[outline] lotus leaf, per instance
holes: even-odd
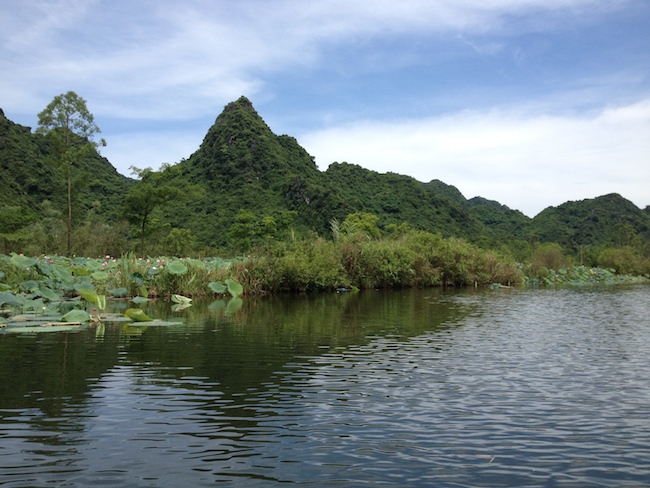
[[[124,315],[129,318],[135,322],[151,322],[153,319],[147,316],[143,310],[134,308],[129,308],[131,309],[127,309]]]
[[[2,291],[4,292],[0,292],[0,306],[1,308],[3,304],[16,305],[21,305],[22,303],[13,293],[6,291]]]
[[[122,288],[113,289],[108,291],[109,294],[115,297],[122,297],[128,294],[128,292],[127,288],[122,287]]]
[[[38,293],[44,298],[50,301],[56,301],[60,300],[60,298],[58,294],[54,291],[41,283],[39,287]]]
[[[176,294],[173,294],[171,297],[172,301],[177,304],[188,304],[192,302],[192,299],[188,297]]]
[[[86,311],[82,310],[74,309],[64,315],[60,320],[63,322],[88,322],[91,320],[90,316]]]
[[[243,293],[243,286],[236,281],[231,279],[226,279],[225,282],[227,286],[229,293],[234,297],[232,298],[236,298]]]
[[[103,271],[96,271],[91,274],[92,279],[96,281],[103,281],[109,278],[109,274],[107,272]]]
[[[187,273],[188,272],[188,268],[182,263],[178,261],[174,261],[167,265],[166,269],[170,274],[179,275],[183,275]]]
[[[149,299],[145,297],[139,296],[137,296],[131,299],[132,302],[138,304],[145,303],[149,301]]]
[[[19,286],[20,290],[29,293],[35,292],[38,288],[39,284],[35,281],[33,280],[29,280],[27,281],[21,282]]]
[[[142,274],[138,272],[131,273],[128,277],[129,280],[134,282],[139,286],[143,285],[144,281],[144,278]]]
[[[34,258],[23,256],[18,255],[14,254],[11,258],[10,262],[17,268],[28,268],[37,264],[38,260]]]
[[[214,292],[218,294],[222,294],[226,292],[227,290],[227,285],[225,285],[222,281],[218,281],[216,282],[212,282],[208,284],[208,287]]]
[[[91,289],[84,288],[79,290],[78,291],[81,297],[85,300],[90,303],[97,303],[98,299],[98,295],[95,291]]]

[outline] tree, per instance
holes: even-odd
[[[379,218],[377,215],[366,212],[355,212],[348,215],[340,227],[342,233],[350,235],[359,233],[364,235],[369,239],[381,237],[381,231],[377,225]]]
[[[93,115],[88,111],[85,100],[72,91],[66,93],[56,96],[38,116],[39,122],[37,132],[50,138],[54,146],[58,160],[63,169],[67,183],[67,201],[68,205],[67,220],[67,254],[71,255],[72,215],[72,187],[71,178],[74,164],[78,162],[100,146],[106,146],[104,138],[96,142],[93,137],[101,131],[95,123]]]
[[[144,258],[145,240],[148,223],[153,212],[159,208],[175,202],[178,206],[190,201],[200,200],[205,197],[205,192],[200,186],[191,184],[181,179],[181,168],[177,165],[172,165],[165,163],[161,165],[160,171],[154,171],[150,168],[140,169],[134,166],[129,167],[134,175],[141,180],[130,188],[126,196],[124,209],[127,219],[140,227],[140,253]],[[192,245],[189,240],[186,245]],[[172,235],[179,236],[178,232]]]

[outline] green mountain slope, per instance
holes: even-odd
[[[47,200],[51,203],[51,209],[64,211],[66,207],[66,189],[65,178],[57,164],[53,149],[45,137],[31,133],[31,129],[11,122],[0,109],[0,212],[5,218],[0,224],[4,224],[3,232],[14,231],[17,223],[23,223],[37,219],[43,214],[43,202]],[[107,159],[103,158],[98,153],[94,153],[74,168],[73,181],[73,207],[76,219],[83,218],[92,207],[97,215],[112,216],[118,214],[125,193],[132,180],[120,175]]]
[[[226,106],[210,128],[197,151],[165,172],[161,181],[182,188],[201,189],[155,210],[150,221],[160,243],[173,228],[186,229],[195,249],[233,246],[232,229],[237,225],[290,225],[297,236],[315,232],[324,237],[331,237],[330,222],[335,219],[342,221],[353,212],[368,212],[377,215],[379,227],[384,229],[407,222],[411,227],[448,236],[462,237],[481,244],[494,247],[513,242],[557,242],[567,249],[577,250],[581,246],[606,244],[623,245],[650,240],[650,206],[643,211],[619,195],[614,194],[548,208],[532,219],[497,202],[478,197],[468,200],[454,187],[438,180],[422,183],[411,177],[392,173],[381,174],[349,163],[332,163],[326,171],[320,171],[312,158],[292,136],[275,135],[244,96]],[[65,182],[47,139],[7,119],[0,109],[0,235],[14,232],[55,211],[65,212]],[[108,160],[96,153],[76,166],[74,178],[75,220],[83,219],[90,210],[107,221],[122,215],[127,192],[134,182],[118,173]]]
[[[577,250],[580,246],[595,245],[627,245],[634,244],[636,239],[650,240],[650,214],[646,211],[639,209],[636,205],[617,194],[608,194],[597,198],[578,201],[569,201],[557,207],[550,207],[544,210],[533,219],[530,229],[530,237],[541,242],[556,242],[568,249]]]
[[[291,136],[276,136],[257,113],[248,99],[242,98],[227,105],[208,132],[198,151],[181,164],[181,177],[205,188],[207,197],[190,205],[184,210],[176,208],[166,214],[178,216],[176,223],[187,222],[201,243],[226,244],[228,230],[239,210],[249,210],[259,217],[290,211],[297,213],[294,225],[303,230],[311,230],[329,237],[331,220],[335,218],[341,221],[350,213],[360,211],[378,214],[380,227],[408,222],[414,227],[449,236],[454,235],[473,239],[489,231],[480,221],[473,217],[457,189],[441,182],[421,183],[410,177],[392,173],[382,174],[345,163],[334,163],[324,172],[319,171],[312,158]]]

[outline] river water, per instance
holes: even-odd
[[[312,486],[559,487],[650,486],[650,290],[648,286],[577,289],[423,290],[245,298],[241,309],[228,314],[222,303],[198,303],[176,314],[164,304],[148,307],[150,315],[178,317],[185,325],[166,327],[126,327],[119,323],[72,333],[0,334],[0,485],[4,487],[122,487],[273,486],[285,483]]]

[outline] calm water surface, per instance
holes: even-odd
[[[173,327],[127,327],[117,324],[72,333],[0,334],[0,486],[13,487],[271,486],[284,483],[318,486],[561,487],[650,486],[650,287],[591,289],[367,292],[309,297],[246,298],[242,309],[228,316],[219,304],[199,303],[177,314],[186,324]],[[154,316],[173,314],[161,304],[148,310]]]

